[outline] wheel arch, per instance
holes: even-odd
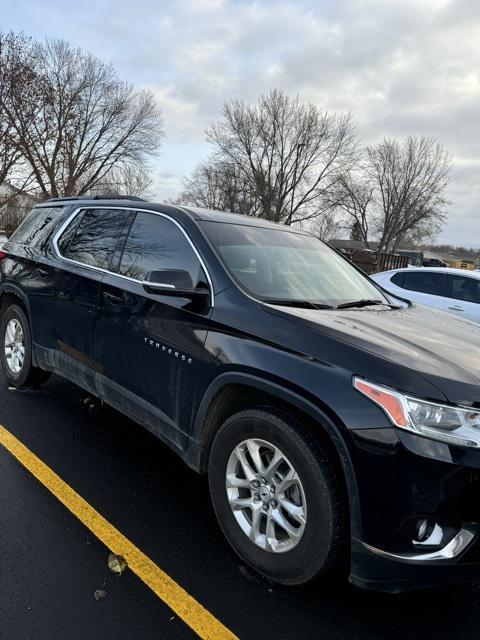
[[[16,285],[7,283],[2,285],[0,288],[0,318],[10,303],[18,304],[22,307],[29,318],[30,318],[30,307],[28,299],[24,291]]]
[[[32,332],[30,308],[28,299],[24,291],[14,284],[7,283],[0,286],[0,321],[8,307],[12,304],[15,304],[21,307],[25,313],[30,324],[30,332]],[[32,343],[32,359],[34,366],[37,366],[37,361],[34,348]],[[32,337],[32,341],[33,343],[33,335]]]
[[[328,414],[315,404],[295,392],[276,383],[251,374],[237,372],[223,373],[212,382],[203,396],[193,426],[191,442],[187,455],[187,463],[201,473],[207,472],[209,454],[214,437],[218,429],[229,416],[251,406],[262,404],[274,407],[276,411],[281,411],[296,418],[305,417],[308,422],[307,426],[317,439],[329,448],[335,458],[334,462],[341,473],[348,502],[352,532],[358,533],[361,527],[357,484],[349,451],[339,428]]]

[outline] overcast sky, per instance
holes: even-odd
[[[332,111],[352,111],[364,144],[374,143],[384,137],[423,134],[436,137],[450,151],[454,160],[450,197],[449,222],[439,240],[480,247],[480,0],[292,0],[287,2],[227,0],[99,0],[92,2],[61,0],[0,0],[0,29],[22,30],[37,37],[60,36],[114,64],[120,75],[138,86],[148,86],[157,93],[163,109],[167,136],[156,169],[157,197],[163,199],[175,196],[181,188],[181,178],[210,152],[204,136],[205,127],[218,118],[223,102],[234,97],[253,102],[259,94],[278,87],[306,101],[312,101]]]

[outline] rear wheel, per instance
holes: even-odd
[[[29,322],[23,309],[17,305],[11,305],[3,315],[0,327],[0,356],[3,370],[10,384],[16,387],[30,387],[40,385],[50,377],[49,373],[32,365],[32,346]]]
[[[220,429],[213,443],[210,459],[209,477],[212,500],[220,525],[233,548],[250,566],[273,581],[286,584],[300,584],[328,572],[342,556],[346,516],[338,481],[325,452],[304,428],[291,418],[263,408],[240,412],[228,419]]]

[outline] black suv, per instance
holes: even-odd
[[[120,199],[54,199],[36,207],[0,251],[1,359],[8,382],[18,387],[43,383],[51,372],[62,375],[140,423],[172,447],[195,470],[208,473],[212,499],[222,529],[235,551],[258,572],[279,583],[299,584],[348,564],[355,585],[391,591],[480,576],[480,327],[391,296],[326,244],[298,230],[232,214],[154,204],[127,197]]]

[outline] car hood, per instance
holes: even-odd
[[[438,388],[449,401],[468,404],[480,401],[480,325],[456,318],[444,312],[432,310],[422,305],[413,304],[406,308],[394,309],[383,306],[344,310],[321,310],[268,306],[268,311],[287,316],[293,320],[305,322],[317,331],[381,358],[408,368],[421,375]],[[315,341],[312,341],[312,350],[315,351]],[[312,353],[309,355],[321,357],[321,354]]]

